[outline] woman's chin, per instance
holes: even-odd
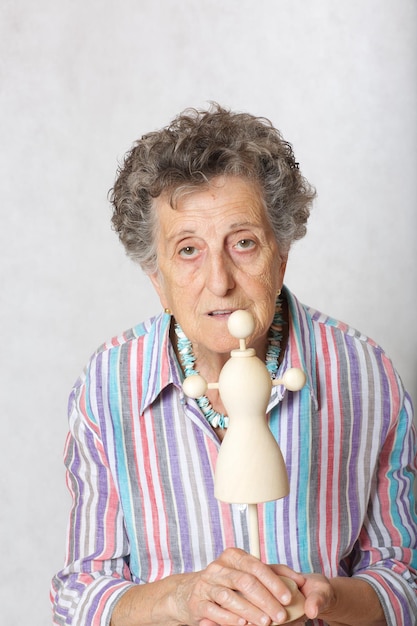
[[[228,332],[226,327],[225,333],[208,333],[199,337],[193,345],[197,355],[204,353],[209,356],[212,355],[224,355],[228,359],[232,350],[239,348],[239,340],[232,337]]]

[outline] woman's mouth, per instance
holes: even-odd
[[[221,317],[230,316],[233,311],[234,310],[216,310],[208,313],[209,316],[214,317]]]

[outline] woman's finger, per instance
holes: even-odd
[[[245,591],[237,591],[226,587],[214,586],[211,591],[211,596],[214,603],[248,622],[257,626],[268,626],[272,620],[281,623],[286,617],[286,612],[283,608],[259,583],[252,584],[251,582],[249,589],[245,583],[235,585]]]
[[[235,581],[235,572],[247,573],[256,580],[251,579],[242,578],[243,584],[248,584],[248,590],[239,588],[242,593],[246,594],[250,589],[251,584],[254,584],[253,592],[257,593],[263,588],[269,591],[269,594],[282,605],[284,606],[291,601],[291,594],[285,583],[271,566],[266,564],[242,550],[232,548],[225,551],[221,556],[218,562],[223,563],[227,566],[227,571],[232,572]],[[289,568],[283,567],[282,574],[294,580],[299,585],[305,582],[304,577],[298,574]],[[267,597],[263,592],[263,598]]]

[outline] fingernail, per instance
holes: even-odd
[[[280,597],[280,601],[281,603],[286,605],[287,604],[291,601],[291,596],[289,593],[285,593]]]
[[[287,616],[286,612],[282,611],[281,611],[277,613],[276,618],[276,619],[278,623],[282,623],[286,618]]]

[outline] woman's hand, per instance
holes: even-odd
[[[175,575],[154,583],[136,586],[125,593],[117,604],[112,617],[111,626],[138,626],[158,623],[173,626],[184,624],[191,626],[244,626],[249,623],[258,626],[268,626],[273,622],[280,624],[287,620],[285,608],[291,601],[291,592],[280,576],[286,576],[294,580],[298,587],[302,587],[306,581],[305,577],[284,566],[269,566],[240,549],[230,548],[225,551],[202,571],[196,573]]]

